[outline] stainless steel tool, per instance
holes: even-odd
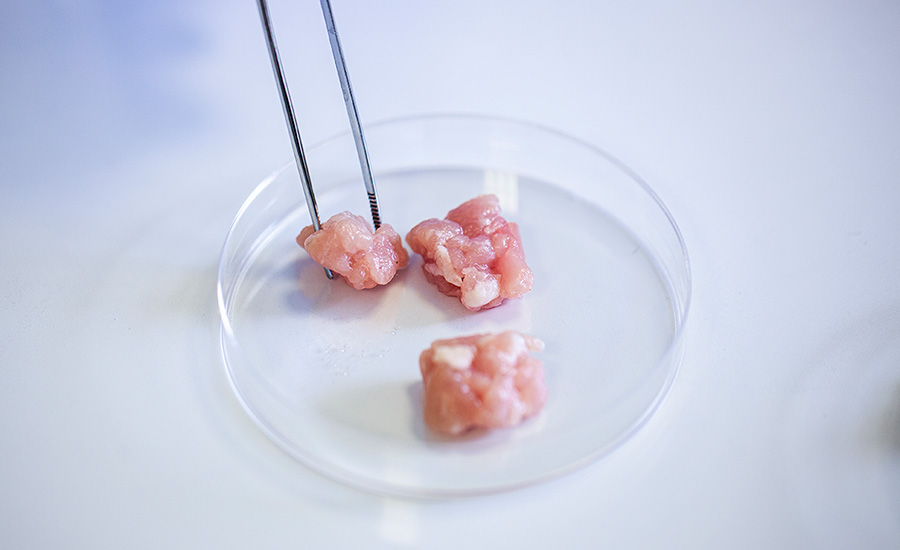
[[[366,144],[353,93],[337,30],[335,26],[330,0],[320,0],[333,55],[341,86],[344,100],[353,134],[363,179],[367,192],[374,228],[378,229],[381,224],[375,184],[368,155]]]
[[[298,171],[314,230],[318,231],[321,225],[314,191],[306,159],[298,126],[275,38],[266,0],[257,0],[258,7],[271,63],[275,77]],[[366,189],[374,227],[378,229],[381,223],[376,189],[363,132],[359,117],[331,7],[329,0],[320,0],[322,10],[350,124],[356,147],[363,179]],[[334,278],[331,269],[324,268],[329,279]]]

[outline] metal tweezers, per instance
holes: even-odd
[[[286,80],[284,74],[267,7],[266,0],[257,0],[261,20],[265,35],[270,59],[278,88],[286,122],[290,136],[294,155],[312,223],[315,231],[319,230],[321,225],[315,196],[303,147]],[[376,189],[361,125],[331,7],[330,0],[320,0],[333,54],[354,139],[364,182],[366,189],[374,227],[377,231],[381,224]],[[333,272],[325,267],[325,273],[329,279],[333,279]]]

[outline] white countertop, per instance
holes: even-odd
[[[575,474],[531,488],[494,496],[448,501],[419,501],[373,496],[322,478],[291,459],[257,429],[231,392],[219,353],[215,287],[218,252],[235,211],[258,182],[291,155],[253,1],[116,3],[85,1],[0,6],[0,419],[0,546],[8,548],[900,548],[900,4],[893,2],[564,2],[465,1],[452,3],[332,0],[363,121],[436,110],[487,113],[539,122],[594,143],[621,158],[653,187],[679,222],[692,258],[694,294],[682,370],[661,409],[627,445]],[[346,128],[346,118],[317,2],[270,1],[304,137],[310,143]]]

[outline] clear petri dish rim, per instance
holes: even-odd
[[[381,129],[428,124],[439,126],[446,124],[455,125],[496,126],[513,129],[513,133],[524,131],[550,136],[566,147],[578,149],[600,158],[623,174],[638,187],[665,221],[665,228],[674,244],[670,259],[662,259],[657,253],[658,267],[671,296],[674,327],[668,347],[660,357],[660,363],[671,364],[664,381],[641,415],[633,419],[629,427],[602,446],[563,466],[519,482],[477,488],[467,487],[459,491],[445,488],[406,486],[359,477],[347,472],[336,472],[328,465],[291,444],[265,414],[258,411],[233,370],[233,357],[243,353],[231,321],[231,307],[235,292],[242,282],[240,276],[246,265],[254,261],[254,255],[236,256],[235,244],[249,237],[241,231],[240,221],[257,200],[282,175],[293,168],[290,163],[263,180],[248,197],[236,214],[227,234],[219,260],[217,283],[217,296],[221,325],[222,354],[229,380],[242,405],[254,421],[266,434],[300,462],[326,476],[362,489],[384,494],[419,497],[455,497],[498,492],[517,488],[554,478],[593,462],[619,446],[641,428],[656,411],[668,393],[679,369],[683,350],[684,327],[691,304],[691,276],[687,248],[680,230],[669,210],[651,187],[637,174],[617,158],[596,146],[549,127],[491,115],[439,113],[398,117],[375,122],[365,127],[369,135],[377,134]],[[313,181],[325,182],[321,187],[322,192],[344,181],[345,176],[327,173],[329,159],[326,155],[310,168],[325,172],[317,179],[314,171]],[[316,152],[328,149],[329,144],[348,141],[349,132],[341,132],[310,148],[311,159],[315,159]],[[379,149],[384,144],[370,140],[375,174],[393,169],[379,164],[379,158],[390,156]],[[433,165],[433,160],[424,158],[400,161],[406,165]],[[457,165],[465,162],[453,158],[446,165]],[[262,244],[258,241],[254,248],[258,250]]]

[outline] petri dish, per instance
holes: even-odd
[[[425,281],[418,256],[386,286],[358,292],[337,278],[331,281],[295,242],[295,235],[310,221],[295,167],[289,163],[259,184],[240,208],[225,239],[217,274],[222,356],[231,385],[244,409],[265,434],[306,467],[346,484],[380,494],[433,498],[469,496],[511,490],[551,479],[598,460],[626,442],[658,408],[673,383],[680,364],[691,292],[690,269],[685,243],[675,221],[653,190],[625,165],[597,147],[543,126],[489,116],[437,114],[393,119],[367,125],[366,135],[379,195],[382,219],[403,235],[420,220],[444,217],[451,208],[481,193],[497,194],[507,220],[517,222],[535,282],[531,293],[490,310],[472,313]],[[549,397],[543,410],[517,427],[450,438],[432,433],[423,423],[418,355],[435,339],[510,329],[529,333],[544,340],[543,360]],[[345,209],[368,217],[367,199],[349,132],[329,139],[307,151],[322,220]]]

